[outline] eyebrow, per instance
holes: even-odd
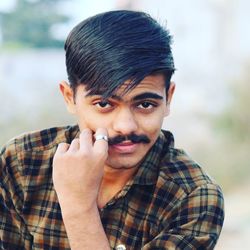
[[[153,99],[162,100],[163,98],[163,96],[157,94],[152,92],[145,92],[140,94],[139,94],[133,97],[132,100],[133,101],[137,101],[145,99]],[[122,97],[114,94],[115,95],[111,95],[110,98],[113,99],[120,101],[122,100]],[[100,93],[97,93],[93,94],[87,94],[86,97],[89,96],[100,95],[101,97],[101,94]]]
[[[146,93],[142,93],[138,95],[137,95],[131,99],[133,100],[131,101],[136,101],[144,99],[155,99],[162,100],[163,98],[162,96],[155,93],[149,92],[144,92]]]

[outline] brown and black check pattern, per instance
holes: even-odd
[[[173,137],[170,132],[162,131],[157,141],[146,157],[135,176],[100,212],[101,219],[112,250],[119,244],[125,245],[127,249],[213,249],[220,233],[224,218],[222,193],[219,187],[204,173],[202,169],[181,150],[173,148]],[[60,208],[52,181],[52,161],[58,143],[63,142],[69,143],[80,133],[77,125],[59,128],[53,128],[23,135],[11,141],[1,150],[0,167],[0,179],[1,183],[0,206],[0,248],[10,250],[19,249],[44,249],[49,250],[70,249],[61,214]]]

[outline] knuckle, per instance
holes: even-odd
[[[92,131],[88,128],[85,128],[81,131],[83,132],[87,132],[88,133]]]
[[[88,128],[86,128],[82,130],[80,136],[85,135],[91,134],[92,133],[90,129]]]
[[[79,142],[79,139],[78,138],[74,138],[71,143],[75,143]]]
[[[61,143],[60,144],[59,142],[58,147],[65,148],[70,144],[63,142]]]

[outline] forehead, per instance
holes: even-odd
[[[125,94],[128,95],[129,95],[133,93],[144,91],[155,91],[160,92],[165,90],[165,79],[163,75],[162,74],[159,74],[155,75],[151,75],[146,77],[136,86],[127,93]],[[125,83],[117,90],[115,94],[119,96],[122,96],[128,86],[129,86],[130,82],[131,81],[125,81]]]
[[[144,92],[155,92],[160,94],[164,94],[166,89],[165,82],[165,78],[163,74],[159,74],[155,75],[151,75],[146,77],[137,85],[128,91],[126,91],[130,84],[131,84],[129,80],[124,82],[118,89],[111,97],[114,96],[119,97],[123,99],[125,98],[129,98],[130,96],[134,96],[137,94]],[[84,91],[85,93],[85,97],[89,97],[98,95],[102,97],[102,90],[100,90],[96,93],[90,94],[89,91]],[[82,87],[85,89],[81,84],[80,87]]]

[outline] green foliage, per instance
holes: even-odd
[[[221,182],[226,189],[232,188],[232,187],[249,179],[250,175],[249,169],[250,165],[250,114],[249,110],[250,106],[250,93],[249,89],[250,83],[250,74],[248,70],[249,66],[247,64],[246,70],[242,77],[232,83],[231,94],[231,101],[226,110],[214,119],[214,123],[216,135],[216,140],[219,141],[218,145],[213,147],[214,152],[214,158],[209,160],[217,169],[217,176],[221,176]]]
[[[242,76],[242,78],[238,80],[233,83],[233,87],[231,88],[232,96],[232,100],[228,107],[216,120],[216,127],[226,136],[230,136],[231,140],[232,140],[236,143],[248,143],[250,146],[250,114],[249,110],[250,104],[250,93],[249,89],[250,85],[250,76],[249,71],[246,70],[246,74]]]
[[[249,169],[250,165],[250,114],[249,110],[250,104],[250,90],[249,92],[250,79],[249,64],[243,69],[242,74],[238,79],[233,80],[228,88],[230,97],[228,102],[226,108],[216,115],[208,115],[205,119],[206,124],[209,125],[209,139],[204,139],[202,146],[199,144],[193,145],[193,155],[195,155],[195,159],[211,174],[222,187],[224,191],[228,192],[238,186],[245,183],[249,183],[250,173]],[[222,96],[225,93],[221,93]]]
[[[65,0],[38,0],[34,1],[22,0],[18,0],[15,8],[12,12],[8,13],[0,13],[1,23],[2,29],[3,45],[6,47],[16,48],[21,47],[37,48],[54,47],[63,47],[63,41],[54,38],[51,32],[53,25],[66,23],[69,19],[69,17],[58,13],[58,3]]]

